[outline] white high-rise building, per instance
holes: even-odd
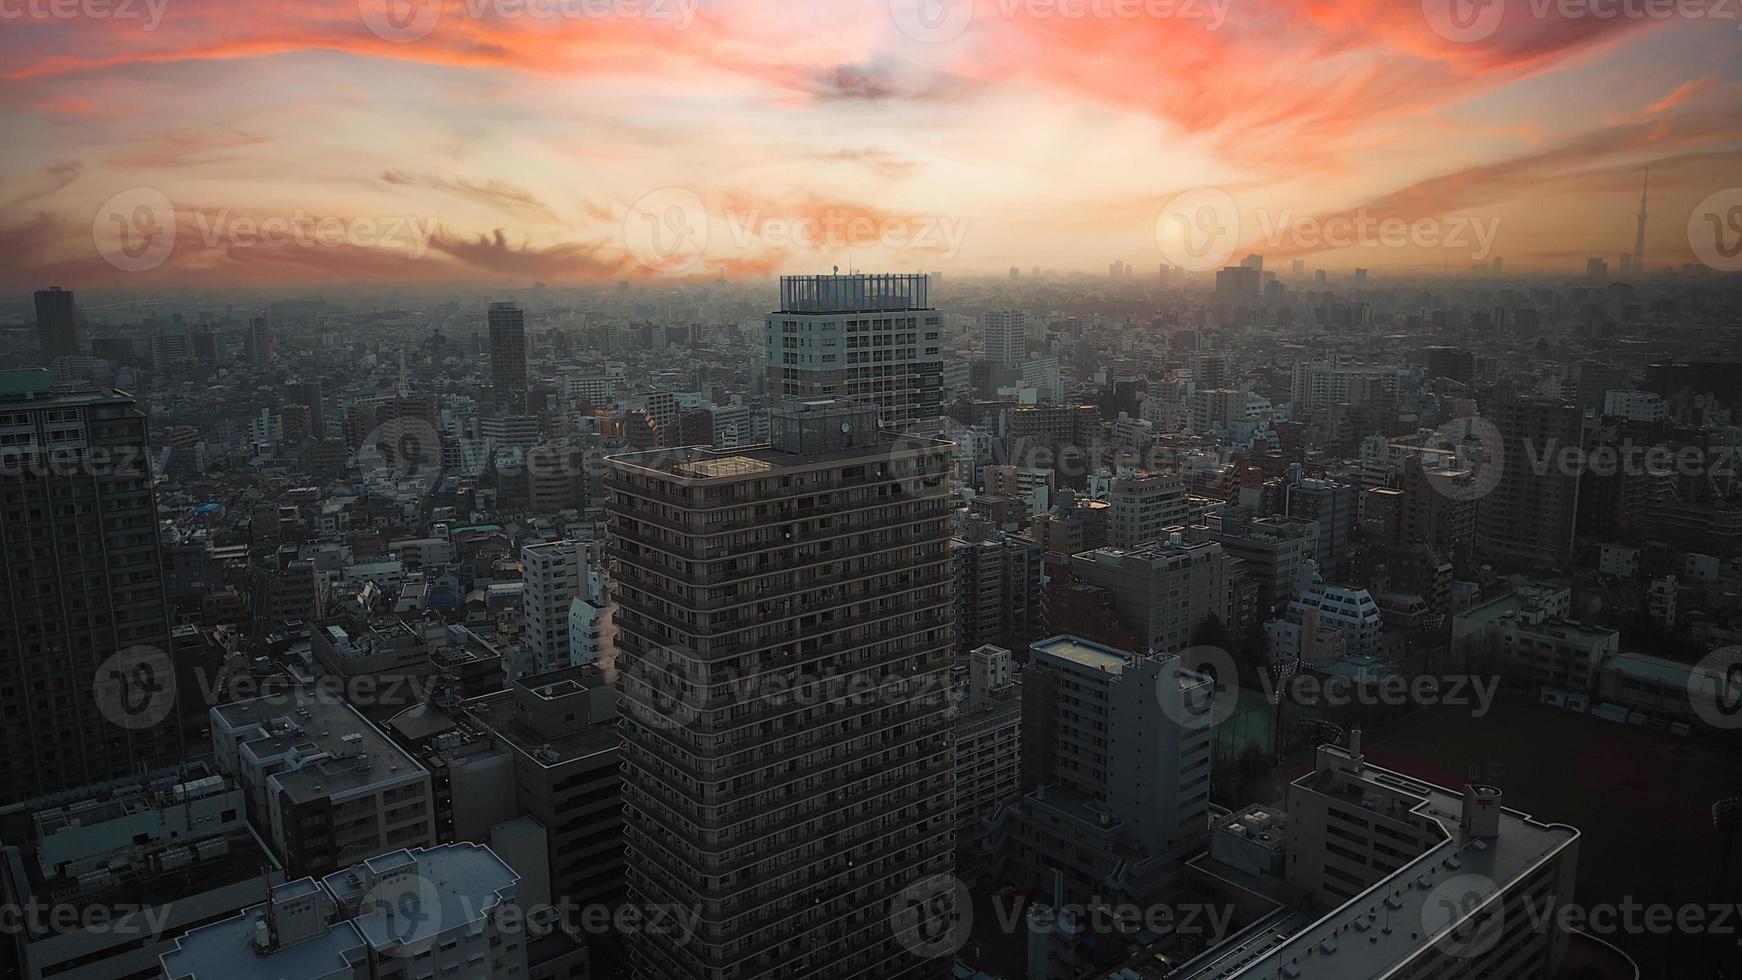
[[[1027,334],[1025,313],[1021,310],[1002,309],[989,311],[983,315],[985,336],[984,355],[987,360],[1000,365],[1011,366],[1021,364],[1025,358]]]
[[[942,312],[928,305],[926,275],[854,275],[782,276],[780,308],[764,317],[767,390],[770,398],[791,404],[808,398],[835,397],[876,405],[883,428],[915,432],[942,432],[943,396]]]
[[[580,543],[572,539],[524,546],[522,550],[524,627],[523,640],[530,651],[534,671],[540,673],[571,665],[570,607],[573,600],[582,593],[586,574],[586,564]]]

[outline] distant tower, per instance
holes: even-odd
[[[1642,276],[1644,271],[1645,230],[1647,217],[1647,195],[1649,183],[1649,173],[1647,169],[1643,186],[1637,223],[1636,240],[1631,262],[1632,274],[1636,276]]]

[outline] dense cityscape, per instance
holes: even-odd
[[[892,0],[807,37],[707,1],[587,4],[286,3],[284,37],[200,0],[7,4],[1,112],[23,137],[0,155],[0,678],[0,980],[879,980],[1716,980],[1742,968],[1742,152],[1742,45],[1687,11],[1667,26],[1595,28],[1565,4],[1269,5],[1060,0],[1056,25],[1035,6]],[[575,101],[642,136],[580,148],[453,82],[507,72],[599,85]],[[1114,79],[1189,42],[1248,60],[1155,70],[1192,91],[1132,137]],[[261,130],[139,135],[127,111],[165,97],[193,109],[258,98]],[[1414,79],[1484,121],[1380,97],[1349,57],[1452,72]],[[1072,98],[1093,100],[1045,151],[951,159],[945,142],[1018,138]],[[347,114],[376,104],[375,72],[427,71],[413,105],[361,140]],[[1663,85],[1575,135],[1596,72],[1629,79],[1641,64]],[[1161,138],[1182,174],[1137,197],[1121,191],[1123,151]],[[687,183],[620,170],[656,129],[697,167]],[[997,110],[998,136],[951,114],[1028,86],[1072,94]],[[879,205],[849,206],[791,175],[859,171]],[[560,144],[579,164],[574,197],[552,192],[539,150]],[[792,139],[761,172],[719,130]],[[1003,78],[998,59],[1044,52],[1082,61]],[[1226,95],[1273,69],[1272,117]],[[909,122],[940,148],[861,148]],[[302,56],[341,68],[288,84],[278,71]],[[1106,176],[1077,167],[1073,140],[1106,154]],[[454,126],[402,131],[446,99]],[[669,57],[635,103],[617,85]],[[1514,136],[1531,147],[1504,161],[1471,154]],[[378,193],[423,203],[364,219]],[[366,179],[325,169],[355,152]],[[936,176],[929,208],[901,195]]]

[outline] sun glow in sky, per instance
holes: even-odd
[[[331,282],[572,282],[859,269],[999,272],[1010,266],[1101,271],[1118,259],[1147,275],[1168,258],[1157,221],[1182,192],[1224,193],[1235,214],[1229,248],[1313,267],[1454,270],[1503,257],[1507,270],[1579,271],[1587,258],[1631,251],[1643,171],[1650,168],[1649,266],[1693,262],[1688,218],[1701,201],[1742,181],[1742,5],[1678,0],[924,0],[0,0],[0,252],[11,288]]]

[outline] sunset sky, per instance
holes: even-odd
[[[956,0],[616,0],[426,0],[0,0],[0,253],[11,288],[304,283],[355,280],[505,283],[826,271],[831,263],[880,270],[1000,271],[1012,265],[1100,271],[1120,259],[1149,276],[1163,260],[1156,220],[1181,192],[1219,188],[1239,209],[1238,249],[1328,269],[1461,270],[1499,256],[1510,271],[1582,269],[1585,257],[1631,251],[1642,170],[1651,168],[1648,266],[1690,262],[1689,216],[1699,202],[1742,181],[1742,2],[1705,17],[1598,16],[1548,0],[1503,0],[1451,22],[1441,0]],[[1450,244],[1327,248],[1285,229],[1346,214],[1429,222]],[[166,255],[115,263],[113,236],[157,213],[174,223]],[[278,245],[253,241],[254,226],[304,229]],[[1488,249],[1458,228],[1495,231]]]

